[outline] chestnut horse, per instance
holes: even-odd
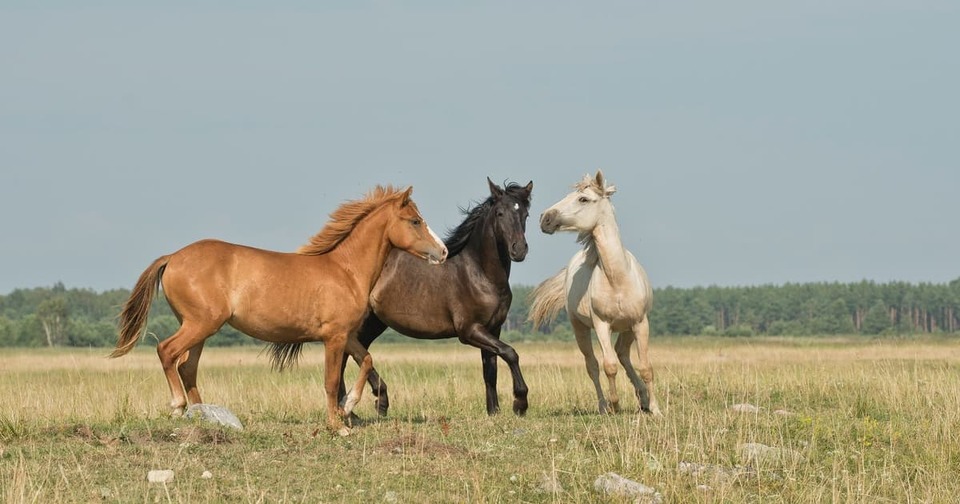
[[[648,353],[649,323],[647,316],[652,304],[652,289],[645,271],[632,254],[623,247],[610,198],[617,189],[604,179],[599,169],[594,177],[588,175],[565,197],[544,212],[540,220],[541,230],[549,235],[557,231],[570,231],[578,233],[578,241],[585,245],[558,274],[540,284],[532,293],[531,318],[537,328],[555,317],[560,309],[566,309],[589,375],[596,389],[600,413],[619,411],[619,397],[616,384],[617,360],[622,365],[634,387],[642,411],[661,415],[653,391],[653,372]],[[606,402],[599,380],[599,368],[590,336],[591,327],[595,330],[603,355],[603,368],[609,382],[610,402]],[[631,364],[630,348],[636,341],[638,352],[640,376]],[[619,333],[615,347],[611,343],[611,332]]]
[[[184,406],[202,402],[197,386],[198,363],[205,341],[225,323],[252,337],[273,343],[325,342],[325,387],[328,411],[328,426],[334,430],[343,428],[341,416],[348,416],[360,397],[373,360],[355,336],[368,310],[368,298],[390,252],[396,247],[437,265],[446,259],[447,248],[426,224],[411,197],[412,187],[402,191],[378,186],[363,199],[347,202],[334,211],[325,227],[295,253],[280,253],[212,240],[199,241],[154,261],[141,275],[120,314],[118,342],[111,358],[129,353],[143,333],[151,303],[158,287],[163,287],[167,301],[182,326],[171,336],[158,344],[157,351],[170,388],[174,415],[182,414]],[[360,377],[339,411],[337,399],[344,351],[356,357],[361,366]]]

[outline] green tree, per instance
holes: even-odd
[[[37,308],[37,318],[40,323],[44,333],[47,346],[51,347],[65,343],[67,338],[67,327],[69,320],[66,299],[61,295],[56,296],[42,301]]]

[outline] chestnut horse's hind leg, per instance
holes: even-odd
[[[184,389],[185,383],[181,381],[181,376],[179,368],[180,364],[193,368],[194,377],[193,384],[195,392],[195,377],[197,361],[200,354],[199,350],[195,355],[188,355],[183,363],[181,359],[188,350],[202,344],[206,338],[215,333],[218,328],[206,329],[199,325],[186,322],[173,335],[158,344],[157,352],[170,389],[172,398],[170,405],[174,416],[182,415],[187,404],[187,397]],[[190,360],[195,360],[191,365]]]
[[[197,384],[198,362],[204,346],[204,341],[202,341],[187,351],[185,358],[181,358],[181,361],[178,367],[178,371],[187,395],[188,404],[201,404],[202,400],[198,390]]]

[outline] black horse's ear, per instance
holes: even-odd
[[[502,196],[504,192],[502,188],[496,184],[487,176],[487,180],[490,188],[491,196],[498,198]]]
[[[532,179],[525,187],[524,185],[524,189],[528,196],[532,193],[533,188],[533,184]]]

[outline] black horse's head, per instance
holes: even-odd
[[[513,183],[508,184],[502,188],[487,178],[491,194],[489,201],[491,205],[489,218],[493,220],[494,231],[499,240],[506,249],[512,261],[519,262],[524,260],[528,251],[528,246],[525,236],[525,230],[533,185],[532,180],[525,186]]]

